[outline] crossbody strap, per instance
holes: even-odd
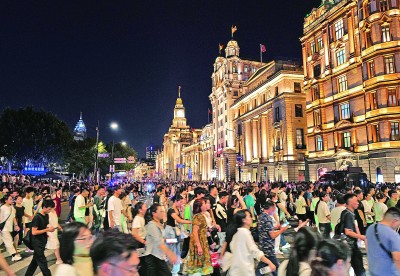
[[[391,252],[384,247],[381,241],[378,233],[378,229],[377,228],[378,224],[375,224],[374,228],[375,232],[376,240],[377,238],[378,243],[383,250],[389,255],[390,259],[392,259],[392,255]]]

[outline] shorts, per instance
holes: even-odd
[[[296,214],[299,220],[304,221],[308,220],[307,219],[307,214]]]

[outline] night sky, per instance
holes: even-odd
[[[264,54],[264,61],[277,57],[301,58],[301,46],[299,41],[305,15],[320,4],[322,0],[262,0],[254,1],[176,0],[162,1],[140,0],[120,1],[116,0],[102,1],[69,0],[25,1],[12,0],[0,2],[0,109],[32,106],[52,112],[67,123],[72,131],[81,111],[88,130],[88,135],[94,137],[96,124],[100,120],[100,139],[104,141],[126,141],[143,156],[147,145],[152,144],[161,145],[164,134],[171,124],[178,86],[182,85],[182,97],[190,127],[200,128],[207,123],[207,109],[211,107],[208,97],[211,92],[211,80],[212,66],[218,54],[218,43],[226,45],[230,38],[230,26],[237,25],[236,39],[240,45],[242,58],[259,59],[259,44],[265,44],[268,52]],[[120,130],[115,133],[108,127],[113,120],[119,124]]]

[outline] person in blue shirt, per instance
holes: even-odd
[[[369,226],[366,232],[367,245],[367,254],[369,269],[369,273],[371,276],[386,275],[400,275],[400,236],[396,231],[400,226],[400,209],[391,206],[386,212],[382,221],[376,224]]]

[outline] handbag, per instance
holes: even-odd
[[[221,264],[221,268],[223,272],[225,272],[231,267],[232,263],[232,258],[233,256],[231,252],[226,251],[222,258]]]
[[[176,236],[179,237],[181,236],[181,230],[179,225],[177,226],[175,226],[174,229]]]
[[[0,230],[1,232],[4,228],[7,221],[11,215],[11,212],[10,214],[5,221],[1,222],[0,225]]]
[[[23,239],[23,243],[30,249],[33,250],[32,241],[32,235],[31,231],[32,231],[30,228],[26,234]]]

